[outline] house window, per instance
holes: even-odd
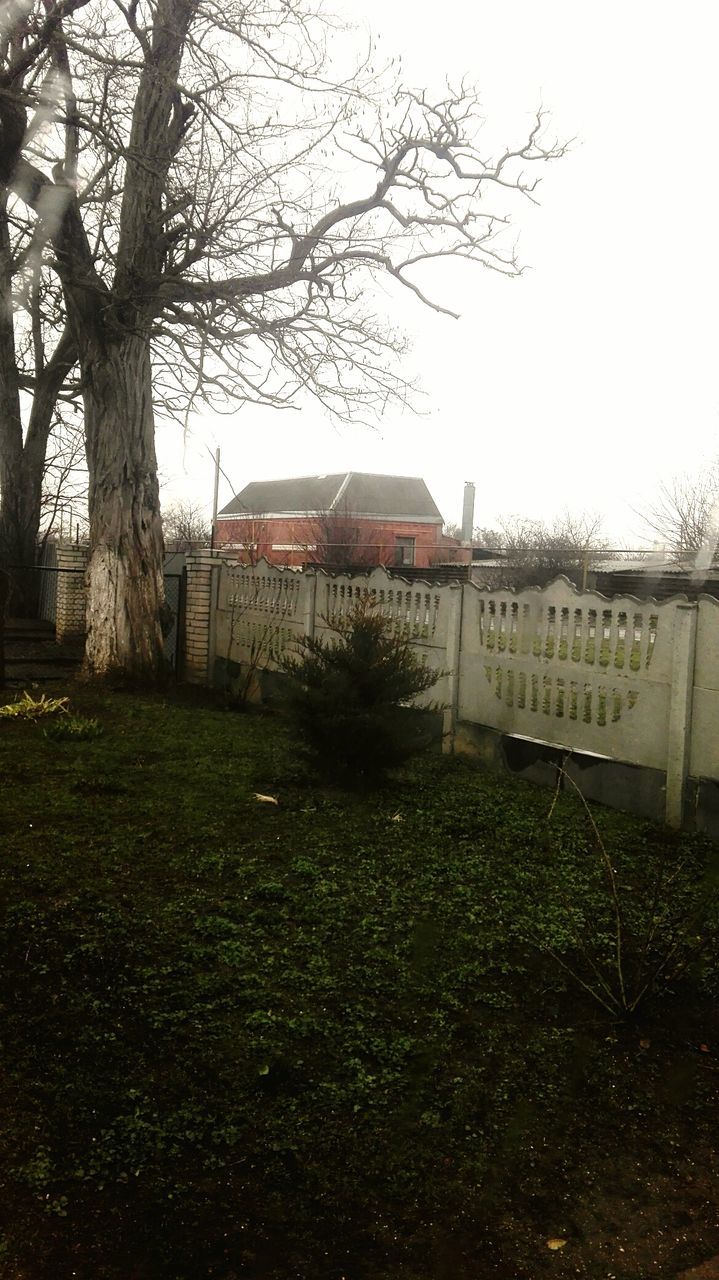
[[[395,543],[395,554],[394,563],[397,565],[413,566],[415,562],[415,538],[411,537],[397,537]]]

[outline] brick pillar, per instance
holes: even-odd
[[[185,634],[184,667],[185,678],[188,683],[208,685],[212,684],[212,670],[214,655],[211,637],[214,630],[212,626],[212,614],[216,603],[213,590],[214,579],[220,568],[219,552],[204,549],[187,555],[186,560],[187,575],[185,605]]]
[[[89,559],[89,547],[85,545],[59,543],[57,550],[56,640],[60,642],[70,637],[84,636],[86,630],[86,586],[85,573]]]

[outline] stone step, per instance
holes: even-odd
[[[15,657],[5,653],[5,667],[22,665],[30,667],[41,666],[77,666],[82,660],[81,656],[63,655],[54,654],[45,656],[33,655],[29,657],[25,655]]]

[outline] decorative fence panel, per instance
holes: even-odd
[[[188,558],[188,678],[211,679],[218,657],[256,668],[276,668],[280,656],[305,635],[332,637],[334,625],[359,601],[371,598],[397,634],[406,635],[422,659],[441,675],[422,702],[443,704],[446,741],[451,748],[459,722],[601,758],[661,771],[666,775],[666,818],[675,825],[681,822],[686,778],[719,780],[719,601],[704,596],[697,605],[680,596],[661,603],[578,591],[563,577],[546,587],[516,592],[479,589],[473,583],[436,585],[402,580],[379,568],[355,577],[279,568],[263,562],[252,568],[221,560],[217,553],[203,552]]]
[[[312,576],[288,569],[274,568],[263,561],[257,566],[244,566],[225,561],[219,567],[215,640],[215,655],[226,660],[266,667],[276,667],[278,658],[295,642],[311,630],[314,611],[314,585]]]
[[[367,599],[372,601],[376,610],[389,621],[394,633],[408,639],[416,649],[421,660],[440,674],[437,683],[418,700],[419,704],[446,703],[450,695],[447,665],[451,610],[450,606],[451,588],[431,588],[427,583],[408,584],[391,576],[382,567],[358,577],[316,575],[315,634],[331,641],[334,626],[357,604]]]
[[[390,620],[396,633],[407,636],[417,648],[422,659],[438,672],[445,673],[449,616],[446,592],[423,585],[410,587],[378,569],[357,579],[272,567],[264,561],[253,567],[224,561],[218,564],[219,577],[213,654],[218,658],[263,668],[278,668],[278,659],[306,635],[332,639],[336,623],[361,600],[372,599],[378,611]],[[424,700],[428,703],[447,700],[447,675],[443,675]]]
[[[606,599],[593,593],[578,593],[567,580],[558,580],[550,588],[493,592],[471,588],[465,591],[459,674],[458,719],[576,750],[666,770],[670,709],[670,692],[674,671],[674,627],[677,602],[656,605],[627,598]]]

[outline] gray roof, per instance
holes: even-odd
[[[719,563],[697,567],[694,560],[688,559],[681,563],[674,560],[653,560],[649,558],[644,560],[608,560],[593,563],[591,567],[597,573],[628,574],[643,574],[649,577],[673,575],[678,576],[689,574],[715,576],[719,570]]]
[[[223,516],[250,514],[257,515],[270,514],[295,515],[323,513],[333,510],[350,514],[423,519],[441,522],[442,516],[422,478],[347,472],[338,474],[303,477],[283,480],[250,482],[219,514]]]
[[[613,558],[592,562],[591,567],[594,571],[603,573],[614,572],[643,572],[652,573],[681,572],[680,567],[675,561],[647,557],[643,559]]]

